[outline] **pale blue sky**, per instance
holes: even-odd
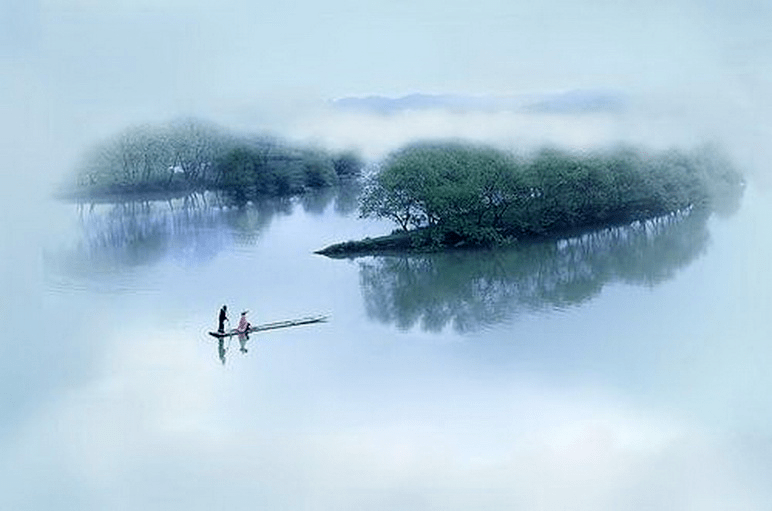
[[[46,86],[61,90],[65,100],[94,96],[94,101],[147,101],[150,95],[176,99],[180,109],[212,100],[246,101],[268,95],[317,94],[324,97],[357,94],[401,94],[415,91],[434,92],[500,93],[592,87],[651,88],[694,85],[716,80],[721,75],[746,74],[755,63],[763,64],[771,48],[767,29],[772,18],[772,6],[766,2],[628,2],[551,0],[539,3],[495,0],[382,2],[326,1],[253,2],[49,0],[4,0],[3,54],[17,65],[31,66]]]

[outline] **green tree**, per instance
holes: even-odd
[[[442,244],[463,242],[475,244],[497,242],[508,237],[527,237],[560,234],[573,230],[615,225],[658,217],[694,207],[706,207],[717,201],[717,197],[736,189],[743,181],[728,163],[704,152],[688,153],[673,151],[643,154],[626,147],[605,153],[573,154],[554,149],[542,149],[528,161],[520,161],[501,151],[488,147],[451,142],[413,144],[390,155],[380,170],[371,180],[362,197],[360,215],[393,219],[405,232],[411,227],[428,227],[432,243],[439,239]]]
[[[348,151],[335,155],[332,159],[335,172],[340,179],[354,179],[360,177],[365,164],[359,155],[352,151]]]
[[[245,148],[235,148],[226,154],[218,164],[222,189],[234,193],[240,198],[245,198],[248,194],[249,189],[253,186],[255,179],[255,164],[253,154]]]
[[[418,203],[413,195],[406,189],[398,184],[395,175],[381,173],[377,175],[366,184],[360,201],[360,217],[376,217],[385,218],[395,221],[405,232],[417,222],[421,215]]]
[[[515,173],[517,166],[510,156],[489,148],[459,143],[413,144],[389,157],[380,172],[374,177],[363,195],[360,215],[388,218],[396,221],[404,231],[411,227],[429,227],[442,235],[458,238],[473,238],[480,241],[493,236],[508,209],[526,193],[524,183]]]

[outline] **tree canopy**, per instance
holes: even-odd
[[[654,154],[623,148],[603,153],[574,154],[553,149],[542,150],[527,160],[490,147],[453,142],[413,144],[391,154],[367,184],[360,203],[360,216],[392,219],[403,231],[420,228],[438,243],[492,243],[510,237],[518,238],[547,235],[579,228],[614,225],[660,216],[693,207],[702,207],[714,203],[725,191],[741,187],[742,179],[716,151],[706,149],[692,153],[670,151]]]
[[[335,184],[340,179],[357,178],[363,166],[362,160],[353,152],[334,154],[321,149],[290,144],[274,137],[236,134],[210,123],[193,119],[186,119],[165,124],[131,127],[94,146],[82,159],[76,174],[76,191],[94,194],[109,194],[153,191],[158,192],[186,190],[222,190],[241,198],[295,194],[311,188],[321,188]]]

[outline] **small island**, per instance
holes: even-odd
[[[390,235],[335,244],[315,252],[329,257],[350,257],[409,251],[433,251],[452,248],[502,245],[524,240],[569,237],[578,233],[699,210],[730,208],[737,203],[744,185],[743,178],[717,149],[708,147],[688,152],[673,150],[655,153],[624,147],[602,152],[576,154],[554,149],[543,149],[530,158],[520,158],[495,148],[458,142],[412,144],[390,155],[377,173],[369,177],[360,201],[360,216],[390,219],[399,227]]]
[[[283,197],[301,194],[307,191],[334,186],[344,181],[357,180],[364,163],[352,150],[335,153],[319,148],[290,143],[275,136],[237,133],[200,119],[182,119],[171,122],[130,127],[94,145],[84,154],[76,168],[74,183],[68,183],[58,195],[75,199],[124,200],[128,198],[152,196],[162,198],[206,191],[222,193],[237,203],[268,197]]]

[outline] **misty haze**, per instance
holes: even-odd
[[[0,1],[0,98],[3,210],[0,223],[2,350],[0,377],[0,509],[273,509],[764,510],[772,508],[772,410],[768,403],[772,295],[770,174],[772,10],[764,1],[659,3],[446,1],[266,4],[242,1]],[[255,329],[239,331],[240,316]]]

